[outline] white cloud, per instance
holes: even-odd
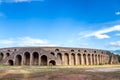
[[[120,47],[120,41],[115,41],[117,42],[110,42],[110,44],[111,46]]]
[[[24,46],[24,45],[27,45],[30,46],[31,45],[31,46],[34,46],[35,45],[38,46],[42,44],[43,45],[43,44],[47,44],[48,42],[46,40],[36,39],[36,38],[31,38],[31,37],[22,37],[22,38],[18,38],[18,41],[20,41],[18,42],[19,43],[19,45],[23,45]],[[20,43],[19,42],[20,42]]]
[[[86,37],[96,37],[97,39],[101,39],[110,38],[110,36],[106,34],[114,31],[120,31],[120,25],[115,25],[115,26],[103,29],[90,33],[89,33],[83,36]]]
[[[0,0],[0,3],[4,2],[9,3],[13,3],[16,2],[14,3],[23,2],[33,2],[34,1],[43,2],[45,0]]]
[[[114,13],[117,15],[120,15],[120,11]]]
[[[20,47],[18,46],[57,46],[53,44],[50,44],[47,40],[43,39],[34,38],[28,37],[20,37],[18,38],[13,38],[6,40],[0,40],[0,46],[2,46],[2,45],[6,47],[8,46],[12,46],[12,47],[16,46]]]
[[[0,40],[0,44],[4,44],[9,45],[7,44],[12,44],[14,42],[11,40]]]

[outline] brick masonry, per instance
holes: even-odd
[[[81,48],[75,48],[59,47],[15,47],[13,48],[1,48],[0,51],[0,64],[9,65],[19,65],[17,66],[26,65],[30,66],[33,65],[40,66],[57,65],[94,65],[111,64],[118,64],[118,58],[112,53],[108,51],[104,50],[95,49]]]

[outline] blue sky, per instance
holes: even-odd
[[[1,48],[8,47],[31,46],[52,46],[69,47],[90,48],[113,50],[120,49],[120,0],[0,0],[0,46]]]

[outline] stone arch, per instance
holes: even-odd
[[[95,61],[94,55],[93,53],[92,56],[92,64],[95,64],[94,59]]]
[[[103,54],[103,50],[101,53]]]
[[[55,49],[55,52],[59,52],[59,49]]]
[[[8,64],[11,66],[15,65],[14,64],[13,60],[8,60]]]
[[[80,52],[80,49],[77,51]]]
[[[81,54],[79,53],[77,54],[78,64],[81,64]]]
[[[74,65],[75,65],[75,54],[73,52],[71,55],[71,64]]]
[[[39,63],[39,53],[37,52],[33,52],[32,57],[32,65],[38,65]]]
[[[83,54],[84,65],[86,65],[87,64],[86,59],[86,54]]]
[[[22,56],[21,55],[17,55],[15,61],[15,65],[21,65],[22,63]]]
[[[15,52],[17,49],[14,49]]]
[[[24,65],[30,65],[30,53],[29,52],[25,52],[24,55]]]
[[[65,53],[64,55],[65,65],[69,65],[69,57],[68,53]]]
[[[0,53],[0,61],[2,61],[4,56],[4,54],[2,53]]]
[[[93,52],[96,53],[96,51]]]
[[[6,53],[6,57],[9,57],[10,55],[10,53]]]
[[[87,52],[87,50],[84,50],[84,52]]]
[[[91,56],[92,55],[88,54],[88,65],[91,65]]]
[[[49,53],[54,56],[56,54],[53,52]]]
[[[46,55],[42,55],[41,58],[41,65],[43,66],[47,66],[47,56]]]
[[[62,54],[61,53],[57,53],[57,57],[58,61],[57,59],[58,64],[62,64]]]
[[[72,52],[74,52],[73,48],[71,51]]]
[[[56,64],[55,60],[51,60],[50,62],[49,60],[49,65],[52,66],[52,65],[56,65]]]

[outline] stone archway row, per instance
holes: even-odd
[[[48,57],[46,55],[42,55],[40,56],[38,52],[34,52],[32,55],[28,52],[26,52],[22,55],[18,54],[14,57],[14,60],[8,60],[8,64],[11,65],[19,65],[17,66],[24,65],[40,65],[44,66],[48,65]]]
[[[10,53],[2,54],[4,53],[0,52],[0,61],[1,61],[5,58],[10,56]]]
[[[79,54],[71,53],[72,54],[66,53],[62,54],[58,53],[57,56],[57,63],[59,60],[59,63],[61,59],[61,63],[58,64],[61,65],[95,65],[104,64],[104,62],[103,62],[105,58],[104,56],[97,54],[83,54],[77,53]],[[58,54],[59,54],[59,55],[58,56]]]
[[[69,54],[70,53],[63,53],[65,54],[59,53],[57,53],[57,54],[56,58],[57,57],[55,61],[57,62],[53,63],[55,62],[50,62],[56,65],[95,65],[102,64],[105,62],[103,62],[105,58],[104,56],[97,54],[84,54],[76,53],[78,54],[73,53]],[[32,56],[29,52],[25,52],[23,55],[19,54],[15,56],[14,61],[11,60],[7,62],[11,65],[40,65],[47,66],[49,64],[48,60],[49,62],[47,55],[41,55],[37,52],[32,53]]]
[[[88,54],[84,53],[85,54],[81,53],[56,53],[57,61],[57,65],[98,65],[106,63],[102,61],[105,61],[106,57],[100,54],[90,54],[86,53]],[[52,52],[52,54],[56,54],[54,53]],[[106,62],[107,64],[110,62]],[[108,61],[107,59],[106,61]]]

